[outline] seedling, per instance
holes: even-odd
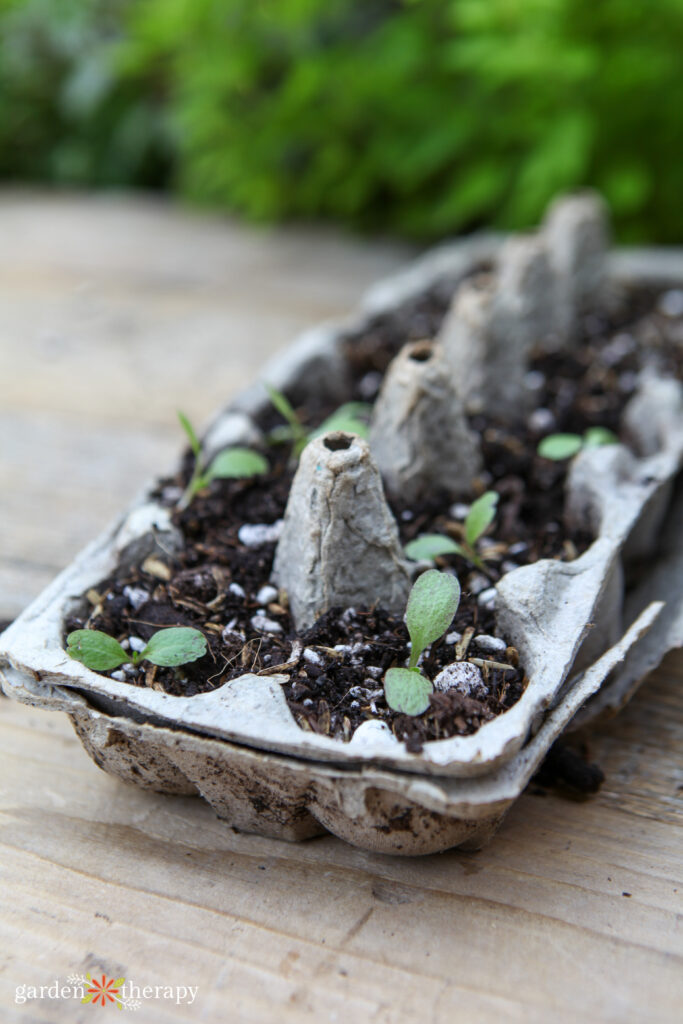
[[[433,560],[443,555],[457,554],[485,572],[485,567],[475,548],[476,544],[495,518],[499,494],[494,491],[487,491],[473,503],[465,520],[464,529],[465,536],[463,541],[459,543],[444,535],[436,534],[426,534],[410,542],[405,548],[406,557],[416,561]]]
[[[433,690],[433,683],[422,674],[417,666],[421,655],[428,646],[443,636],[451,624],[459,605],[461,589],[457,577],[432,569],[422,574],[413,585],[407,604],[405,620],[412,643],[408,668],[390,668],[384,675],[384,687],[387,704],[395,711],[414,716],[422,713],[429,707],[429,698]]]
[[[364,438],[368,437],[369,433],[368,422],[371,408],[367,403],[359,402],[349,402],[343,404],[337,409],[318,427],[309,434],[309,440],[330,432],[337,431],[352,433]]]
[[[341,431],[355,434],[364,438],[368,437],[368,425],[367,420],[371,406],[361,402],[353,402],[345,403],[336,410],[318,427],[310,431],[303,425],[298,415],[285,395],[266,384],[272,404],[284,419],[286,423],[273,429],[268,436],[270,441],[275,444],[292,443],[292,455],[297,459],[310,440],[332,431]]]
[[[537,451],[541,457],[555,461],[561,461],[572,457],[582,450],[618,443],[618,438],[612,431],[603,427],[593,427],[586,430],[583,436],[571,433],[561,433],[549,435],[542,439],[538,446]]]
[[[265,383],[271,402],[275,408],[285,420],[286,424],[275,428],[269,433],[268,438],[273,444],[292,443],[294,456],[298,458],[301,452],[308,442],[308,433],[290,402],[284,394]]]
[[[208,466],[202,467],[201,445],[189,420],[182,412],[178,411],[178,419],[188,438],[194,457],[194,464],[192,476],[178,506],[181,509],[187,508],[198,493],[209,485],[212,480],[220,478],[244,479],[267,472],[269,468],[268,462],[262,455],[247,448],[239,447],[230,448],[218,453]]]
[[[67,654],[94,671],[109,671],[127,663],[138,665],[143,659],[161,667],[174,667],[192,662],[204,656],[207,651],[207,640],[199,630],[189,627],[170,627],[155,632],[141,652],[124,650],[119,642],[102,631],[82,629],[70,633],[67,637]]]

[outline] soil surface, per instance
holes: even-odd
[[[578,744],[560,739],[550,749],[538,771],[534,776],[532,782],[538,788],[536,792],[551,789],[572,800],[583,799],[599,791],[605,776],[600,766],[590,761],[590,753],[585,743]]]
[[[408,635],[402,620],[380,608],[332,609],[307,631],[297,634],[283,596],[269,582],[277,538],[295,468],[288,443],[268,448],[269,473],[250,480],[216,480],[183,511],[176,508],[193,468],[189,451],[176,477],[161,481],[153,497],[170,508],[181,542],[177,550],[160,553],[127,570],[118,571],[89,592],[82,613],[68,620],[67,631],[85,627],[103,630],[127,646],[165,626],[187,625],[202,629],[210,648],[205,658],[177,669],[125,666],[112,676],[180,695],[191,695],[214,688],[245,672],[289,674],[284,693],[301,728],[347,740],[366,718],[381,719],[415,752],[428,740],[473,733],[480,725],[511,707],[523,693],[527,681],[516,651],[496,634],[491,587],[506,572],[544,557],[574,560],[594,539],[564,527],[564,489],[568,462],[551,462],[536,455],[537,443],[546,434],[604,426],[618,434],[621,412],[636,388],[636,375],[646,360],[677,376],[682,372],[681,322],[664,314],[656,291],[629,292],[617,314],[585,316],[580,342],[572,353],[534,354],[529,371],[535,393],[534,410],[515,427],[481,414],[470,421],[482,439],[485,469],[474,485],[473,497],[491,488],[500,495],[496,519],[478,548],[485,561],[485,573],[455,554],[437,560],[438,567],[458,573],[464,596],[449,632],[427,652],[421,670],[432,680],[449,664],[465,660],[481,674],[474,689],[433,693],[429,710],[415,719],[390,711],[383,697],[382,680],[386,668],[406,663]],[[372,404],[390,360],[407,341],[434,337],[451,301],[452,289],[436,289],[391,315],[378,317],[365,331],[344,341],[354,383],[348,398]],[[418,504],[391,500],[403,544],[423,533],[445,533],[460,540],[468,507],[434,493]],[[313,429],[336,408],[319,396],[296,407],[302,423]],[[275,409],[267,409],[259,424],[266,432],[283,424]]]

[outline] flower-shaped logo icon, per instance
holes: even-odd
[[[85,995],[80,1002],[104,1006],[112,1003],[122,1010],[121,988],[126,980],[122,977],[115,980],[102,975],[100,979],[95,979],[88,973],[86,977],[88,984]]]

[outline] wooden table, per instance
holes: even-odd
[[[671,655],[622,715],[590,736],[591,753],[608,776],[600,794],[581,803],[530,789],[515,806],[491,846],[476,855],[453,852],[418,860],[368,855],[329,837],[294,845],[236,833],[198,799],[161,797],[125,785],[101,773],[85,755],[65,718],[0,700],[0,893],[0,1020],[42,1022],[87,1022],[99,1011],[69,999],[15,1002],[17,986],[43,986],[87,971],[125,977],[138,986],[199,986],[194,1002],[146,998],[134,1019],[147,1022],[434,1022],[679,1022],[683,1017],[683,687],[683,659]],[[315,232],[254,232],[224,221],[195,217],[141,200],[26,197],[0,196],[0,374],[2,433],[0,456],[0,617],[10,618],[128,500],[149,474],[170,463],[180,441],[173,412],[180,405],[199,421],[253,373],[264,356],[311,322],[346,311],[367,283],[401,263],[406,251]]]

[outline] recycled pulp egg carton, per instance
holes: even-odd
[[[63,647],[64,623],[86,593],[122,561],[137,561],[156,551],[169,551],[178,542],[167,511],[143,497],[123,519],[85,549],[5,632],[0,641],[0,667],[5,693],[25,702],[68,712],[87,751],[106,771],[160,792],[201,793],[221,816],[245,830],[297,840],[326,829],[357,845],[386,852],[427,853],[461,844],[480,845],[493,831],[557,736],[575,721],[618,708],[671,647],[680,646],[683,630],[679,574],[671,570],[683,560],[671,502],[682,453],[680,384],[644,374],[628,424],[637,455],[620,444],[579,454],[568,480],[568,513],[575,523],[592,527],[596,539],[574,562],[543,561],[508,572],[497,585],[497,631],[518,648],[530,682],[516,705],[469,736],[428,742],[420,754],[411,754],[382,726],[359,729],[349,743],[299,730],[282,692],[285,675],[243,675],[208,693],[182,698],[97,675],[67,656]],[[379,313],[396,312],[428,288],[447,287],[498,252],[499,238],[484,236],[442,248],[370,294],[358,317],[346,324],[309,331],[264,373],[273,386],[297,396],[341,387],[346,371],[341,352],[342,341],[361,331]],[[261,387],[240,394],[211,424],[204,438],[207,448],[253,441],[259,432],[254,420],[267,401]],[[617,286],[643,281],[671,286],[683,283],[683,266],[655,251],[609,261],[607,278]],[[663,533],[666,546],[640,583],[624,597],[624,572],[634,559],[650,554]]]

